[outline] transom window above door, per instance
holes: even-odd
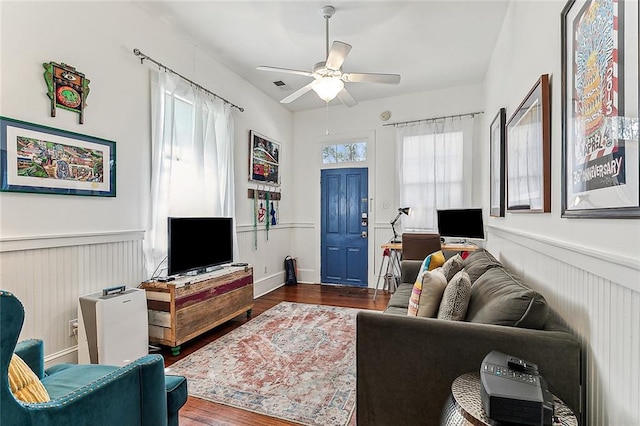
[[[354,143],[335,144],[323,146],[322,151],[323,158],[322,163],[325,164],[350,163],[359,162],[365,162],[367,158],[367,142],[356,142]]]

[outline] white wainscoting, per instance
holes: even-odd
[[[259,297],[283,285],[285,280],[284,259],[287,255],[292,255],[291,246],[292,224],[279,223],[266,231],[264,224],[260,224],[256,231],[251,225],[243,225],[237,227],[239,257],[238,261],[250,263],[254,270],[254,297]]]
[[[586,398],[586,417],[589,425],[637,425],[640,418],[640,338],[640,265],[637,259],[623,258],[512,230],[489,227],[487,248],[542,293],[580,338],[584,346]],[[144,278],[142,248],[143,231],[115,233],[11,239],[0,240],[0,288],[15,293],[25,306],[26,316],[21,338],[44,338],[47,362],[73,361],[76,344],[75,338],[68,335],[68,322],[77,317],[77,300],[79,296],[117,285],[137,286]],[[297,227],[280,224],[269,231],[268,240],[264,230],[258,231],[258,250],[254,245],[255,236],[251,226],[241,227],[237,235],[241,260],[254,264],[255,295],[261,295],[282,285],[284,280],[283,259],[290,252],[293,238],[308,238],[313,228],[308,226]],[[386,229],[376,224],[374,232],[375,244],[374,256],[375,276],[381,259],[379,245],[388,239]],[[312,265],[303,268],[303,274],[317,274]],[[313,255],[319,248],[309,248],[307,255]]]
[[[640,424],[640,328],[640,261],[567,244],[557,240],[490,226],[486,247],[508,267],[520,274],[531,287],[540,291],[555,310],[559,312],[569,327],[581,340],[583,347],[583,363],[586,406],[583,410],[588,425],[617,425],[628,426]]]
[[[78,317],[77,312],[78,298],[83,295],[97,292],[104,288],[120,285],[137,286],[144,278],[142,246],[143,231],[128,231],[102,234],[48,236],[26,238],[2,239],[0,246],[0,287],[15,294],[25,307],[25,320],[19,340],[36,337],[45,341],[45,358],[47,362],[77,361],[75,354],[77,346],[76,337],[69,335],[69,321]]]
[[[25,309],[25,322],[19,339],[37,338],[45,341],[45,363],[49,365],[65,362],[77,362],[77,339],[69,334],[69,322],[77,317],[77,301],[80,296],[100,291],[104,288],[120,285],[135,287],[145,280],[143,248],[144,231],[126,231],[70,235],[54,235],[0,239],[0,289],[12,292],[20,299]],[[240,226],[238,230],[239,261],[250,263],[254,268],[254,296],[257,297],[285,284],[284,259],[291,251],[291,225],[279,224],[269,230],[268,236],[263,227],[257,232],[258,248],[254,245],[255,236],[252,226]]]

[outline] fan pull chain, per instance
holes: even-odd
[[[326,124],[325,135],[329,136],[329,103],[327,100],[326,105]]]

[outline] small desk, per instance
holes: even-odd
[[[402,251],[402,242],[389,242],[381,245],[381,248],[385,249],[386,248],[400,252]]]
[[[471,244],[459,243],[443,243],[441,247],[443,251],[458,251],[463,252],[465,251],[470,252],[475,251],[479,249],[479,246]]]
[[[441,247],[443,251],[477,251],[480,247],[476,245],[472,244],[460,243],[442,243]],[[394,242],[390,242],[380,245],[383,249],[387,248],[402,253],[402,242],[392,243]]]
[[[484,410],[481,399],[481,386],[479,373],[468,373],[462,375],[455,379],[451,386],[451,393],[447,400],[443,409],[440,422],[441,426],[493,426],[501,424],[488,418]],[[553,425],[574,426],[578,426],[578,422],[576,417],[569,407],[554,395],[554,420]]]
[[[381,245],[383,252],[383,258],[381,263],[374,294],[373,301],[375,301],[384,265],[385,258],[389,257],[387,264],[385,275],[386,276],[391,273],[395,276],[395,272],[397,271],[399,276],[401,275],[401,266],[402,242],[388,242]],[[441,246],[443,251],[474,251],[478,249],[478,246],[470,244],[465,244],[443,243]],[[386,250],[390,251],[389,256],[385,255]],[[385,288],[385,283],[383,283],[383,291]]]
[[[400,264],[402,248],[402,243],[387,242],[381,245],[383,252],[383,256],[374,293],[373,301],[375,302],[380,280],[382,276],[382,271],[384,267],[385,259],[387,259],[387,264],[385,276],[391,274],[396,277],[396,270],[400,275],[401,271],[401,264]],[[385,283],[383,283],[383,291],[385,287]],[[389,255],[385,254],[389,251]],[[391,288],[389,288],[390,292]]]

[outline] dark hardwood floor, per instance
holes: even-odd
[[[375,310],[384,310],[388,302],[390,295],[387,291],[378,291],[375,303],[373,297],[374,290],[353,287],[311,284],[300,284],[292,286],[284,286],[255,300],[251,318],[256,317],[282,301],[306,303]],[[201,425],[266,426],[272,426],[295,425],[296,423],[270,417],[189,396],[188,402],[180,409],[180,425],[185,426]],[[169,366],[176,361],[183,358],[200,348],[222,336],[250,320],[245,315],[241,315],[182,345],[179,355],[173,356],[169,348],[162,347],[160,353],[165,357],[165,366]]]

